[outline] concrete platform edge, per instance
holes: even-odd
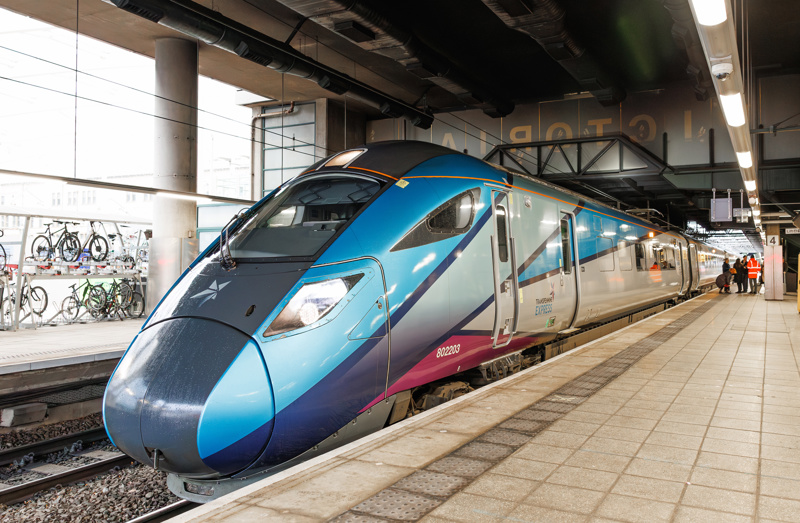
[[[485,386],[470,394],[457,398],[416,416],[412,417],[323,455],[264,479],[185,513],[170,520],[178,523],[189,522],[218,510],[239,499],[248,496],[269,486],[294,477],[317,466],[322,466],[335,460],[342,455],[403,430],[424,422],[432,417],[443,415],[453,408],[464,402],[477,400],[499,387],[506,387],[566,358],[583,352],[613,336],[617,336],[634,327],[681,307],[692,305],[697,306],[709,299],[714,299],[716,295],[706,294],[672,307],[597,339],[524,370],[504,380]]]

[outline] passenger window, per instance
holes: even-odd
[[[498,251],[499,261],[503,263],[508,262],[508,239],[506,223],[506,210],[503,206],[499,205],[496,207],[497,213],[497,223]]]
[[[417,224],[391,248],[391,252],[425,245],[463,234],[468,231],[474,219],[475,211],[475,204],[480,198],[480,190],[476,188],[460,194],[433,210],[430,214]]]
[[[600,270],[604,272],[614,271],[614,261],[613,242],[611,238],[601,237],[596,239],[597,253],[600,264]]]
[[[639,243],[634,244],[636,260],[637,271],[646,271],[648,268],[646,264],[645,250],[643,244]]]
[[[664,247],[659,244],[655,244],[652,246],[653,264],[650,269],[653,270],[666,270],[670,269],[669,265],[667,261],[667,251]],[[674,258],[673,260],[673,269],[674,267]]]
[[[672,270],[676,269],[675,260],[675,252],[674,248],[668,246],[664,251],[665,255],[665,266],[664,268],[668,270]]]
[[[630,245],[624,240],[619,240],[618,245],[619,261],[620,269],[624,271],[628,271],[632,270],[632,257]]]
[[[563,263],[562,264],[564,274],[570,274],[572,267],[571,259],[572,257],[571,253],[570,234],[570,217],[565,217],[561,219],[561,246]]]

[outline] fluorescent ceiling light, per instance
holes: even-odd
[[[717,25],[723,22],[727,19],[725,0],[691,0],[698,23],[705,26],[712,26]]]
[[[759,209],[752,209],[752,212],[753,216],[760,216],[761,212]]]
[[[756,181],[754,180],[745,180],[744,183],[745,183],[745,187],[748,192],[752,192],[756,190]]]
[[[732,127],[738,127],[745,124],[745,116],[743,102],[741,93],[735,93],[730,95],[720,95],[719,97],[721,106],[727,122]]]
[[[185,195],[159,191],[155,193],[158,196],[182,200],[194,201],[198,203],[203,203],[212,202],[211,198],[199,195]]]
[[[752,167],[753,163],[752,162],[752,156],[749,150],[744,152],[737,152],[736,154],[739,164],[741,168],[747,168]]]

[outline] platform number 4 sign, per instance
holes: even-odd
[[[771,236],[767,236],[767,245],[770,246],[778,246],[779,244],[779,237],[776,235],[769,235]]]

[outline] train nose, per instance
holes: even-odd
[[[123,358],[107,386],[103,410],[107,431],[115,445],[138,461],[155,465],[160,469],[189,477],[210,478],[233,474],[249,465],[265,447],[272,432],[274,405],[269,378],[258,348],[253,340],[236,329],[214,321],[195,318],[176,318],[153,325],[139,334]]]

